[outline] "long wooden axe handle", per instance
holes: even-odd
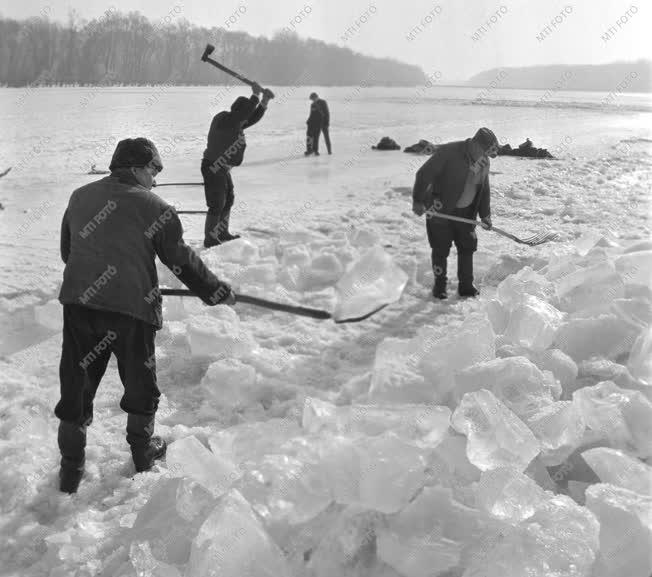
[[[242,82],[252,87],[256,83],[229,68],[213,59],[209,55],[213,53],[215,48],[212,44],[207,44],[203,54],[202,55],[201,60],[209,63],[228,74],[236,78]],[[264,89],[269,93],[270,98],[274,98],[274,93],[268,89]]]
[[[293,314],[318,319],[329,319],[333,317],[330,312],[324,310],[286,304],[276,302],[252,296],[236,294],[236,302],[251,304],[269,309],[292,313]],[[174,296],[196,296],[193,292],[187,289],[164,289],[160,289],[161,295]]]

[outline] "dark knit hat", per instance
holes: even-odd
[[[314,99],[318,98],[318,94],[316,92],[312,92],[309,97],[310,99]]]
[[[249,107],[251,106],[249,98],[243,96],[239,96],[231,105],[231,112],[237,113],[242,112],[246,112]]]
[[[121,168],[140,167],[144,167],[151,162],[161,170],[163,166],[161,158],[157,149],[153,142],[143,137],[132,139],[124,139],[118,143],[114,152],[109,168],[112,171]]]
[[[494,133],[489,129],[485,127],[481,127],[476,133],[473,138],[474,142],[475,141],[486,150],[493,146],[497,147],[499,146],[498,141]]]

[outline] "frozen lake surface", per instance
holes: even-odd
[[[244,306],[206,308],[191,299],[166,299],[164,328],[157,337],[157,365],[162,398],[156,430],[177,446],[154,472],[135,476],[124,437],[125,416],[117,405],[121,387],[113,362],[98,393],[89,439],[86,477],[74,498],[58,494],[55,404],[57,399],[61,309],[54,301],[63,269],[58,252],[60,220],[72,190],[98,177],[85,174],[92,163],[105,169],[118,139],[145,135],[159,146],[165,166],[158,182],[200,182],[199,166],[211,117],[246,90],[234,87],[0,89],[0,169],[15,167],[0,182],[0,313],[3,324],[0,375],[0,575],[242,575],[247,565],[255,576],[273,567],[273,575],[425,577],[437,566],[443,575],[634,575],[649,576],[651,431],[650,256],[651,108],[649,95],[498,90],[479,103],[480,88],[317,88],[331,108],[334,155],[303,158],[309,88],[278,87],[266,117],[248,131],[245,163],[233,171],[237,197],[231,227],[248,239],[203,252],[212,269],[245,293],[332,310],[337,279],[371,247],[380,245],[409,276],[401,300],[360,324],[337,325]],[[551,161],[503,157],[491,161],[493,224],[524,237],[548,229],[561,233],[558,241],[531,249],[481,229],[475,267],[481,298],[432,302],[429,254],[423,222],[411,213],[411,185],[424,156],[370,150],[386,134],[404,147],[424,138],[436,142],[467,138],[480,126],[492,127],[501,143],[519,144],[527,137],[558,157]],[[203,209],[203,188],[162,187],[154,191],[181,209]],[[203,232],[202,216],[185,216],[186,239],[197,244]]]

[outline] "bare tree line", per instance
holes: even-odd
[[[42,85],[149,85],[162,83],[180,85],[233,84],[233,79],[200,62],[200,56],[207,41],[216,46],[215,57],[228,66],[243,72],[263,83],[278,85],[350,85],[373,82],[378,85],[415,85],[424,82],[424,75],[420,68],[393,60],[369,57],[346,48],[312,39],[304,39],[293,33],[281,32],[270,39],[215,27],[209,29],[193,25],[180,17],[170,24],[161,25],[151,22],[140,13],[134,12],[124,15],[111,8],[101,18],[86,22],[76,22],[72,16],[66,25],[41,17],[20,21],[0,18],[0,85],[9,86]]]

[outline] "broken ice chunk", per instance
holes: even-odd
[[[186,564],[189,557],[192,540],[217,501],[210,492],[201,485],[189,479],[161,479],[149,499],[139,511],[131,529],[128,533],[129,537],[135,540],[145,540],[149,542],[154,556],[161,561],[178,565]]]
[[[540,458],[546,466],[560,465],[581,444],[586,425],[577,403],[569,401],[558,401],[542,407],[524,420],[541,444],[542,451]]]
[[[603,483],[607,483],[628,489],[642,495],[652,496],[652,468],[639,460],[629,456],[621,451],[605,447],[596,447],[582,453],[582,457],[595,472]]]
[[[258,248],[251,242],[243,238],[239,238],[227,243],[223,243],[206,251],[202,254],[202,258],[211,263],[215,262],[215,268],[220,268],[216,265],[223,261],[247,265],[252,264],[258,260],[259,256]]]
[[[407,274],[393,262],[392,258],[379,246],[375,246],[364,253],[361,257],[339,280],[335,288],[337,301],[333,315],[336,319],[358,318],[399,299],[408,280]]]
[[[594,513],[600,522],[600,549],[593,573],[593,577],[648,577],[652,572],[652,557],[650,553],[650,544],[652,540],[652,497],[641,495],[627,489],[608,484],[595,484],[586,489],[586,507]]]
[[[240,491],[267,524],[286,522],[292,524],[304,523],[315,517],[331,503],[332,497],[330,490],[322,471],[313,463],[307,462],[288,455],[272,454],[266,456],[258,463],[250,467],[238,484]]]
[[[225,358],[212,363],[209,367],[201,382],[202,387],[218,407],[226,409],[233,409],[244,408],[260,401],[262,393],[257,383],[256,372],[254,368],[238,359],[230,358]]]
[[[187,320],[186,327],[192,354],[194,356],[203,356],[216,358],[233,357],[239,358],[246,357],[256,348],[256,344],[249,332],[240,329],[239,321],[235,312],[231,309],[232,314],[221,312],[219,317],[213,314],[192,316]],[[217,309],[230,309],[230,307],[213,307]]]
[[[620,273],[625,285],[642,286],[652,290],[652,250],[640,250],[642,251],[630,252],[619,256],[615,261],[615,268]]]
[[[652,326],[642,330],[633,345],[629,358],[627,366],[633,376],[642,380],[652,386]]]
[[[522,421],[488,390],[481,390],[465,394],[452,417],[453,427],[459,432],[467,436],[467,458],[482,471],[504,466],[523,471],[540,451],[540,445],[530,430]]]
[[[475,365],[459,372],[456,377],[456,384],[455,393],[457,400],[466,393],[484,388],[490,390],[512,411],[520,417],[527,416],[553,401],[550,384],[544,375],[533,363],[523,356],[518,356],[493,360]]]
[[[541,371],[549,370],[560,383],[565,394],[570,395],[575,389],[575,382],[578,375],[578,367],[571,357],[559,349],[548,349],[528,356]]]
[[[186,570],[186,577],[291,577],[291,572],[281,551],[271,539],[257,518],[248,503],[238,491],[231,490],[221,498],[219,503],[203,524],[193,542],[190,558]]]
[[[149,543],[145,542],[133,542],[130,547],[130,559],[138,577],[181,577],[181,575],[176,567],[157,560],[152,554]]]
[[[177,477],[187,477],[196,481],[212,492],[213,495],[218,496],[225,492],[243,473],[232,463],[226,459],[211,452],[193,435],[175,441],[169,445],[167,450],[166,463],[171,474]]]
[[[482,509],[497,518],[516,523],[531,517],[547,498],[542,488],[538,486],[533,479],[513,469],[501,467],[496,469],[483,472],[476,488],[478,504]]]
[[[582,268],[557,280],[556,289],[560,310],[568,312],[574,312],[586,309],[604,309],[612,300],[624,297],[624,284],[621,278],[610,261],[605,261],[586,268]]]
[[[549,347],[563,319],[563,313],[548,303],[532,295],[524,295],[521,301],[512,311],[504,334],[506,339],[514,344],[534,350],[540,351]]]
[[[624,450],[642,458],[652,457],[652,404],[641,392],[621,388],[608,380],[596,385],[579,389],[573,393],[573,399],[578,405],[587,425],[585,442],[607,442],[610,447]]]
[[[377,555],[385,562],[407,577],[429,577],[435,574],[445,574],[447,570],[457,567],[460,563],[460,556],[464,548],[474,542],[480,540],[485,533],[503,525],[498,521],[492,520],[485,512],[465,506],[454,499],[451,489],[436,487],[426,487],[416,498],[395,516],[389,519],[385,527],[381,526],[377,529]]]

